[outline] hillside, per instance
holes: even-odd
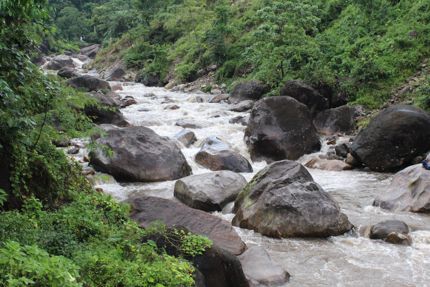
[[[192,81],[208,72],[208,67],[216,67],[214,82],[231,84],[247,79],[258,79],[272,86],[271,94],[275,95],[287,79],[302,79],[320,89],[346,98],[351,102],[377,108],[390,98],[392,92],[406,83],[407,79],[416,73],[429,56],[430,8],[428,1],[390,1],[386,0],[370,1],[359,0],[303,1],[266,1],[262,0],[242,1],[139,1],[115,0],[92,4],[88,17],[94,26],[97,36],[91,34],[86,38],[104,43],[104,51],[100,54],[95,66],[101,69],[106,68],[114,55],[123,60],[128,68],[138,72],[140,80],[147,84],[164,85],[169,82],[180,83]],[[429,85],[429,77],[427,72],[418,85],[404,96],[424,108],[429,109],[427,93]]]

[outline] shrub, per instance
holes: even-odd
[[[46,251],[42,250],[36,246],[21,246],[18,242],[6,241],[0,248],[0,286],[41,286],[64,287],[78,287],[83,285],[78,282],[79,278],[78,267],[69,259],[59,256],[50,256]]]

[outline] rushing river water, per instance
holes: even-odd
[[[430,216],[403,212],[392,213],[372,206],[373,199],[387,188],[392,175],[372,173],[361,171],[348,171],[336,172],[311,169],[310,172],[316,181],[337,200],[343,211],[356,227],[371,225],[387,219],[397,219],[405,221],[412,229],[411,235],[413,242],[412,246],[400,246],[373,240],[353,234],[323,239],[271,239],[249,230],[237,228],[238,232],[247,245],[262,245],[268,250],[273,260],[282,266],[292,275],[288,286],[385,286],[389,287],[406,286],[430,286]],[[239,124],[230,124],[229,120],[236,116],[248,114],[229,111],[231,105],[224,103],[207,103],[211,95],[174,92],[161,88],[146,87],[140,84],[122,82],[123,90],[118,92],[122,97],[133,96],[138,104],[130,106],[121,111],[132,125],[149,127],[160,135],[171,137],[183,129],[175,124],[178,120],[185,119],[197,124],[203,128],[193,129],[199,141],[189,148],[181,148],[195,175],[209,171],[196,164],[193,158],[199,149],[199,145],[207,136],[217,136],[229,144],[234,149],[249,159],[249,154],[243,139],[245,127]],[[137,193],[168,198],[173,198],[174,181],[147,184],[139,183],[123,184],[113,183],[100,185],[104,191],[111,194],[119,200],[125,200],[132,194]],[[265,161],[252,163],[254,174],[243,174],[248,180],[266,165]],[[233,219],[233,214],[227,212],[216,214],[228,220]],[[173,104],[178,105],[180,109],[172,110],[167,108]]]

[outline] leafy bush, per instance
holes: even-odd
[[[129,210],[128,206],[117,203],[111,198],[102,194],[95,193],[81,195],[73,202],[53,212],[43,210],[38,200],[32,199],[24,205],[24,209],[20,212],[14,211],[0,213],[0,242],[14,241],[26,245],[35,245],[53,255],[68,257],[79,269],[79,277],[78,281],[86,286],[160,286],[170,287],[179,286],[193,286],[193,268],[186,260],[166,255],[150,242],[142,244],[141,239],[148,231],[139,228],[136,224],[128,219]],[[186,252],[201,252],[203,248],[210,245],[210,240],[188,233],[183,235],[182,245]]]
[[[64,287],[78,287],[83,285],[77,282],[79,278],[78,267],[70,260],[60,256],[50,256],[46,251],[42,250],[36,246],[21,246],[18,242],[8,241],[0,245],[0,286],[41,286]]]

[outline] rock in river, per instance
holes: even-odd
[[[157,221],[161,221],[169,227],[184,227],[188,230],[194,233],[206,236],[214,242],[218,246],[230,252],[235,255],[239,255],[245,250],[246,246],[229,222],[210,214],[200,210],[193,209],[181,203],[166,199],[151,197],[140,197],[131,200],[132,210],[131,218],[138,222],[142,227],[146,227],[150,224]]]
[[[404,105],[397,105],[388,108],[378,114],[369,124],[366,128],[361,131],[355,139],[351,147],[352,153],[356,159],[374,171],[391,171],[398,170],[411,162],[416,156],[421,155],[430,150],[430,115],[421,109],[412,106]]]
[[[374,201],[373,205],[386,209],[396,211],[408,211],[415,212],[430,213],[430,171],[423,168],[421,164],[417,164],[409,167],[395,174],[390,185],[385,193],[381,195]]]
[[[200,151],[196,154],[195,159],[197,163],[213,171],[224,170],[228,170],[236,172],[252,172],[253,170],[251,165],[247,159],[238,153],[229,149],[229,146],[216,137],[210,137],[206,139]]]
[[[271,257],[265,249],[259,246],[253,246],[245,251],[242,255],[239,256],[239,259],[242,264],[242,267],[246,277],[250,283],[250,287],[259,287],[284,286],[288,282],[290,275],[280,266],[272,261]]]
[[[342,213],[336,201],[315,182],[309,172],[300,164],[293,161],[286,160],[273,163],[258,173],[239,195],[235,203],[236,214],[233,220],[234,225],[244,228],[251,229],[264,235],[272,237],[325,237],[339,235],[348,231],[353,227],[346,215]]]
[[[380,239],[390,243],[396,244],[411,245],[411,239],[409,235],[409,228],[407,224],[402,221],[396,220],[387,220],[372,226],[371,228],[369,237],[372,239]]]
[[[245,179],[242,175],[229,171],[219,171],[214,172],[190,176],[180,179],[175,183],[174,194],[179,200],[190,207],[206,211],[221,211],[226,204],[235,200],[237,196],[242,190],[247,183]]]
[[[276,161],[285,159],[296,160],[305,154],[314,152],[319,150],[321,146],[320,140],[312,122],[312,117],[307,107],[291,97],[268,97],[257,102],[252,110],[248,124],[245,133],[245,139],[251,154],[252,160],[257,160],[261,159],[269,161]]]
[[[174,137],[186,147],[190,147],[191,145],[197,141],[197,139],[195,133],[192,131],[187,129],[183,129],[183,130],[177,133]]]
[[[118,180],[127,181],[135,181],[148,182],[173,180],[187,176],[191,174],[191,169],[182,153],[175,143],[169,139],[158,135],[150,129],[145,127],[136,127],[116,128],[112,126],[107,128],[106,135],[97,139],[96,143],[105,147],[111,150],[112,155],[107,154],[101,147],[90,153],[90,161],[99,171],[111,174]]]

